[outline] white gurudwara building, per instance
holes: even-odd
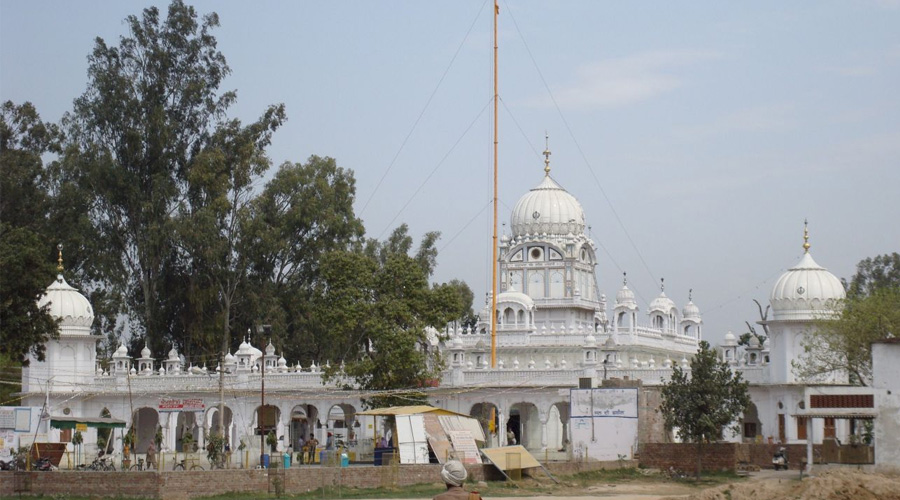
[[[514,440],[543,459],[568,459],[588,453],[589,444],[573,438],[570,391],[586,384],[591,388],[615,386],[614,381],[640,382],[640,391],[653,391],[670,378],[674,364],[686,368],[703,335],[700,309],[689,299],[680,311],[663,289],[643,313],[625,281],[610,305],[597,283],[595,244],[585,232],[585,215],[580,203],[551,177],[548,160],[542,181],[519,200],[510,217],[511,234],[503,237],[499,247],[500,291],[495,312],[487,304],[474,328],[445,328],[443,336],[435,334],[431,348],[441,349],[448,364],[438,387],[426,389],[432,405],[479,418],[488,439],[483,446],[499,446]],[[71,431],[54,427],[56,421],[110,417],[136,429],[135,451],[143,454],[159,430],[163,436],[162,452],[182,451],[188,434],[203,448],[207,434],[217,429],[220,398],[218,369],[225,370],[224,426],[233,450],[243,444],[247,452],[234,459],[255,465],[260,453],[258,429],[276,432],[282,450],[313,434],[324,445],[330,432],[361,460],[385,430],[371,420],[358,416],[365,393],[342,390],[341,380],[323,384],[320,366],[291,364],[269,344],[264,352],[244,340],[236,352],[227,354],[223,368],[187,366],[174,348],[162,359],[155,359],[146,347],[136,358],[122,345],[107,364],[96,359],[97,336],[89,334],[94,315],[90,303],[59,274],[40,301],[61,321],[59,339],[48,342],[45,361],[31,360],[22,377],[22,408],[50,414],[14,437],[22,445],[30,440],[71,441]],[[753,404],[741,421],[743,432],[727,439],[801,443],[829,436],[845,439],[853,432],[850,421],[816,413],[811,429],[800,415],[810,411],[811,391],[842,390],[847,378],[839,373],[827,380],[801,381],[794,376],[791,365],[802,351],[801,341],[817,320],[834,313],[833,304],[845,296],[840,281],[814,261],[805,240],[802,260],[779,278],[770,295],[773,317],[765,322],[771,336],[762,346],[754,339],[742,349],[730,332],[719,348],[723,359],[750,381]],[[633,456],[640,441],[666,441],[672,434],[648,427],[611,450],[613,456]],[[497,321],[497,367],[490,368],[490,320]],[[84,446],[95,444],[102,430],[89,425],[84,433]],[[112,431],[110,449],[122,450],[122,432]],[[635,419],[651,419],[653,411],[641,411]],[[265,406],[260,402],[263,376],[265,380]],[[611,437],[602,435],[590,438],[601,443]]]

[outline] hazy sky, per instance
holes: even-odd
[[[599,256],[598,285],[613,300],[625,269],[644,313],[664,276],[667,294],[682,308],[690,290],[704,315],[705,337],[717,342],[726,331],[745,332],[744,321],[758,319],[754,298],[765,301],[778,275],[800,259],[804,218],[808,218],[814,259],[840,277],[850,277],[861,258],[900,250],[900,1],[746,2],[620,2],[614,1],[501,1],[500,22],[500,215],[505,222],[518,198],[541,181],[545,130],[549,134],[554,178],[583,204]],[[333,157],[357,176],[357,209],[371,237],[382,237],[403,221],[417,237],[428,230],[442,231],[435,282],[461,278],[474,288],[478,310],[490,285],[491,116],[491,0],[450,1],[317,1],[193,2],[199,13],[218,12],[222,26],[214,32],[233,72],[222,87],[239,91],[230,115],[252,121],[269,103],[284,102],[289,118],[269,149],[272,162],[303,161],[313,154]],[[151,1],[1,1],[0,6],[0,99],[33,102],[45,120],[57,121],[86,87],[86,59],[97,35],[114,44],[126,29],[121,20],[149,5]]]

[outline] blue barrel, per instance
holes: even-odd
[[[291,467],[291,455],[288,453],[284,453],[283,456],[283,466],[286,470],[287,469]]]
[[[263,454],[262,457],[262,467],[265,468],[269,468],[270,464],[270,455],[268,454]]]

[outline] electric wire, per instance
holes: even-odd
[[[517,32],[522,40],[527,53],[536,70],[541,81],[549,95],[553,104],[574,144],[603,197],[607,203],[615,218],[648,274],[655,283],[659,281],[650,268],[639,249],[632,238],[625,225],[605,191],[596,174],[592,165],[588,159],[570,126],[544,76],[523,34],[518,25],[508,2],[504,2]]]
[[[482,12],[488,0],[485,0],[482,4],[474,19],[451,59],[415,121],[383,174],[361,209],[359,215],[361,218],[364,213],[385,179],[395,164],[400,155],[431,103],[437,93],[469,36]]]

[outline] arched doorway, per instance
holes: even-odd
[[[551,407],[547,423],[547,447],[552,450],[563,452],[567,451],[569,442],[569,409],[570,407],[568,402],[556,402]]]
[[[151,442],[155,439],[159,423],[159,416],[156,409],[148,407],[142,407],[134,412],[132,425],[135,432],[135,438],[134,449],[135,453],[145,453]]]
[[[336,404],[330,408],[327,419],[327,431],[332,433],[333,440],[329,440],[326,432],[325,441],[326,447],[330,441],[333,446],[345,445],[348,441],[356,439],[354,427],[356,420],[356,410],[352,405],[346,404]]]
[[[186,452],[192,452],[200,446],[197,441],[200,436],[200,424],[197,420],[197,415],[191,411],[178,412],[178,418],[175,424],[175,451]],[[189,449],[185,450],[185,445],[190,443]]]
[[[481,424],[483,432],[487,440],[486,447],[491,447],[500,446],[501,444],[497,430],[499,426],[499,412],[497,406],[492,403],[483,402],[474,404],[470,410],[469,415],[477,420]]]
[[[756,440],[758,436],[762,437],[763,433],[762,425],[758,415],[758,410],[755,404],[751,402],[744,412],[742,420],[742,437],[745,442],[752,442]]]
[[[210,434],[220,434],[225,436],[229,445],[234,443],[234,437],[231,432],[232,428],[233,418],[232,410],[227,406],[224,407],[223,415],[224,423],[224,431],[220,428],[219,419],[219,406],[215,406],[210,408],[207,414],[207,425],[210,431]]]
[[[301,451],[300,439],[307,441],[310,435],[315,432],[316,424],[319,418],[318,410],[314,405],[305,404],[295,406],[291,411],[291,420],[289,429],[290,441],[291,445],[295,451]]]
[[[504,432],[511,430],[515,436],[516,442],[528,449],[539,449],[541,446],[541,424],[537,407],[531,403],[521,402],[513,405],[510,410],[510,414],[507,423],[507,427]]]

